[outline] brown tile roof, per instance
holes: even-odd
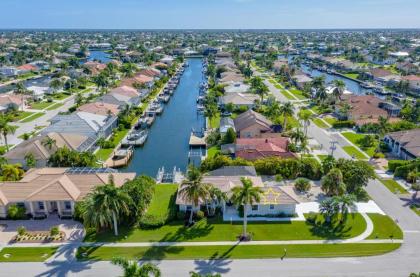
[[[417,157],[420,157],[420,127],[419,129],[415,129],[406,131],[393,132],[388,134],[388,136],[395,140],[399,142],[402,147],[412,154]]]
[[[271,121],[262,115],[252,110],[249,110],[239,115],[234,119],[235,129],[238,131],[249,127],[255,124],[262,126],[262,128],[266,131],[272,130],[270,129],[273,124]]]
[[[119,107],[120,106],[102,102],[95,102],[91,103],[88,103],[81,106],[76,110],[101,115],[108,115],[108,112],[111,112],[112,115],[117,115],[119,112]]]
[[[134,88],[130,86],[129,86],[124,85],[120,86],[111,90],[110,93],[113,94],[118,94],[126,96],[131,98],[133,97],[137,97],[140,95],[138,91]]]
[[[16,106],[20,106],[22,103],[22,96],[20,96],[12,94],[3,94],[5,95],[0,95],[0,105],[7,105],[12,103],[18,105]]]
[[[116,186],[120,187],[128,180],[134,179],[136,173],[74,173],[67,173],[68,168],[41,168],[39,169],[32,169],[28,171],[22,180],[15,182],[4,182],[0,183],[0,200],[3,202],[10,202],[33,201],[40,201],[69,200],[79,201],[82,199],[97,186],[107,184],[110,175],[112,175]]]
[[[248,160],[254,160],[266,157],[296,158],[295,154],[287,150],[289,139],[284,137],[279,138],[238,138],[236,142],[236,149],[235,153],[236,157],[239,157]]]
[[[391,76],[389,75],[394,75],[391,71],[380,68],[373,68],[375,69],[371,69],[370,72],[373,76],[377,78],[382,77]]]
[[[387,117],[388,113],[383,109],[379,108],[379,104],[382,100],[372,95],[350,95],[348,96],[343,96],[343,100],[347,103],[352,107],[350,112],[352,119],[356,121],[362,119],[373,119],[377,120],[380,116]]]

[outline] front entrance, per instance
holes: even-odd
[[[51,201],[49,202],[50,206],[50,213],[54,213],[58,212],[57,202],[55,201]]]

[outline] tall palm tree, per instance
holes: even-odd
[[[226,193],[225,193],[218,188],[212,185],[211,184],[208,188],[208,198],[210,202],[211,208],[211,210],[207,213],[214,215],[216,205],[220,203],[221,201],[225,201],[227,200],[227,196]]]
[[[141,265],[139,265],[137,261],[132,261],[125,259],[127,258],[119,257],[114,257],[111,261],[112,264],[119,266],[123,269],[123,277],[150,277],[151,275],[155,277],[160,277],[161,273],[159,269],[156,265],[150,263],[146,263]]]
[[[42,144],[44,147],[48,147],[48,148],[50,151],[55,144],[56,142],[56,140],[48,136],[43,139]]]
[[[18,127],[13,125],[8,124],[13,121],[10,115],[5,115],[7,116],[1,116],[0,119],[0,131],[3,136],[7,152],[9,149],[8,141],[7,136],[11,134],[14,134]]]
[[[307,136],[307,129],[310,124],[310,119],[312,118],[313,114],[308,110],[300,110],[298,114],[299,119],[303,122],[305,136]]]
[[[260,201],[261,195],[263,193],[262,189],[258,187],[254,187],[252,182],[250,179],[241,177],[242,186],[233,187],[232,192],[231,201],[238,206],[243,206],[244,213],[243,220],[243,231],[242,238],[247,238],[247,214],[249,206],[255,203]]]
[[[287,129],[287,123],[288,117],[293,116],[294,112],[294,107],[292,103],[290,102],[285,102],[280,108],[280,113],[283,117],[283,130],[286,131]]]
[[[254,93],[260,96],[261,100],[261,103],[263,103],[264,97],[269,91],[268,87],[263,83],[261,83],[261,84],[254,88]]]
[[[380,116],[378,120],[379,126],[379,130],[380,134],[382,137],[388,132],[390,128],[390,124],[388,122],[388,118],[381,116]]]
[[[340,222],[342,223],[346,220],[348,215],[350,211],[355,211],[356,209],[356,199],[355,195],[351,194],[342,194],[344,195],[332,197],[336,202],[339,208],[339,211],[342,215]]]
[[[21,179],[22,179],[24,172],[22,168],[21,164],[5,164],[1,166],[1,170],[3,178],[3,181],[18,181]]]
[[[341,97],[345,90],[346,86],[345,82],[343,80],[337,79],[333,81],[335,88],[333,91],[333,95],[336,99],[341,100]]]
[[[195,208],[199,207],[200,200],[202,201],[206,199],[208,195],[208,185],[202,184],[202,175],[199,169],[191,166],[188,171],[187,175],[187,179],[182,182],[179,192],[186,200],[192,203],[192,206],[189,221],[190,225],[193,221],[193,214]]]
[[[121,216],[129,216],[129,205],[131,201],[130,196],[125,192],[111,183],[103,186],[98,186],[90,193],[85,198],[82,203],[82,214],[85,225],[89,226],[96,227],[97,231],[100,228],[113,226],[115,236],[118,236],[118,221]]]

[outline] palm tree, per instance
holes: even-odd
[[[118,221],[121,216],[129,216],[129,206],[131,199],[129,195],[121,189],[116,187],[112,182],[106,185],[96,187],[93,192],[89,193],[82,202],[82,216],[85,224],[88,226],[96,227],[97,231],[100,228],[113,226],[115,236],[118,236]]]
[[[337,79],[333,81],[333,83],[335,87],[334,91],[333,89],[333,94],[336,99],[341,100],[341,97],[345,90],[346,86],[345,82],[343,80]]]
[[[280,108],[280,113],[283,117],[283,130],[286,131],[287,129],[287,121],[289,116],[293,116],[294,112],[294,107],[292,103],[290,102],[285,102]]]
[[[326,223],[330,223],[332,218],[333,217],[339,213],[339,207],[337,201],[336,201],[332,198],[328,198],[320,202],[319,208],[319,212],[323,215],[324,215]]]
[[[150,277],[151,275],[155,277],[160,277],[161,273],[159,269],[156,265],[149,263],[147,263],[140,265],[135,261],[130,261],[125,258],[121,257],[114,257],[111,261],[112,264],[119,266],[123,269],[123,277]]]
[[[50,85],[50,86],[53,90],[55,92],[60,88],[62,87],[62,83],[60,79],[56,78],[52,80],[51,81],[49,85]]]
[[[208,199],[210,200],[211,208],[211,214],[208,209],[208,214],[214,215],[216,205],[220,203],[222,201],[226,201],[227,199],[227,195],[218,188],[214,186],[210,185],[208,188]]]
[[[56,140],[52,138],[47,136],[47,138],[46,136],[42,142],[42,144],[44,147],[48,147],[50,151],[55,144],[56,142]]]
[[[202,175],[199,169],[191,166],[188,171],[187,175],[187,179],[182,182],[179,192],[186,200],[192,203],[191,213],[190,214],[189,223],[192,224],[193,218],[194,209],[199,207],[200,200],[205,200],[208,195],[208,186],[202,183]]]
[[[295,145],[299,144],[297,143],[302,140],[302,138],[306,135],[298,128],[297,128],[291,132],[290,137],[295,144]]]
[[[245,239],[247,238],[247,214],[249,205],[253,204],[260,201],[261,195],[263,193],[262,189],[258,187],[254,187],[252,182],[250,179],[241,177],[242,186],[237,186],[232,189],[232,195],[231,200],[235,205],[239,206],[243,206],[244,213],[243,220],[243,231],[242,238]]]
[[[329,196],[333,196],[342,195],[345,191],[346,187],[343,181],[343,175],[340,169],[336,168],[332,168],[328,173],[328,174],[323,177],[321,181],[321,190]]]
[[[349,212],[351,211],[355,211],[357,207],[356,206],[356,199],[355,195],[351,194],[346,194],[339,196],[335,196],[333,199],[336,201],[339,208],[339,212],[343,215],[342,216],[339,223],[343,223],[347,218]]]
[[[254,88],[254,93],[260,96],[261,100],[261,103],[263,103],[264,97],[269,91],[268,87],[263,83],[261,83],[261,84]]]
[[[382,137],[388,132],[390,128],[390,124],[388,122],[388,118],[381,116],[379,116],[378,122],[379,126],[379,130],[380,134]]]
[[[305,136],[307,136],[307,129],[310,124],[310,119],[312,118],[313,114],[308,110],[300,110],[298,114],[299,119],[302,121],[303,121],[304,129]]]
[[[21,164],[3,164],[1,167],[2,177],[3,175],[3,181],[18,181],[21,179],[22,179],[24,172]]]
[[[0,119],[0,131],[3,136],[7,152],[9,150],[8,139],[7,141],[7,136],[11,134],[14,134],[18,127],[13,125],[8,124],[11,122],[12,122],[12,117],[9,115],[5,115],[7,116],[1,116]]]

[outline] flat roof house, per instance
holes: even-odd
[[[420,157],[420,129],[414,129],[412,130],[403,131],[388,133],[384,138],[384,142],[387,143],[393,154],[397,156],[402,159],[408,160],[415,159]]]
[[[74,212],[75,203],[81,200],[97,186],[106,185],[109,181],[110,177],[112,177],[116,186],[120,187],[127,181],[135,178],[136,173],[120,173],[116,170],[105,168],[38,168],[36,169],[30,169],[20,181],[12,182],[0,182],[0,218],[6,218],[8,209],[13,203],[26,208],[26,213],[35,218],[45,218],[52,214],[56,214],[60,217],[72,217]]]

